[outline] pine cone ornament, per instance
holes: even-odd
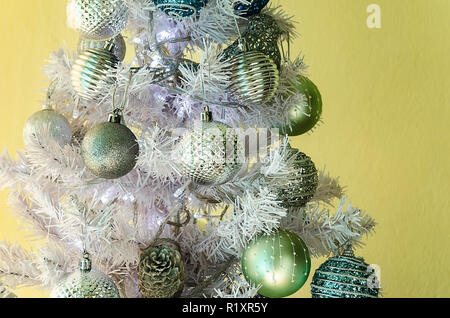
[[[185,277],[184,268],[184,264],[178,251],[166,245],[162,245],[158,246],[152,246],[145,250],[141,256],[140,262],[138,266],[139,290],[144,298],[170,298],[178,296],[183,291]]]

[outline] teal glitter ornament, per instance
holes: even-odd
[[[290,231],[284,230],[278,230],[271,234],[260,235],[248,244],[242,256],[242,268],[245,279],[253,286],[261,286],[258,292],[261,296],[272,298],[280,298],[289,296],[293,294],[303,287],[309,277],[311,265],[311,260],[309,251],[306,245],[300,237]]]
[[[139,155],[139,147],[136,136],[131,130],[121,123],[121,117],[116,111],[110,118],[108,122],[100,124],[90,129],[83,139],[81,149],[84,162],[87,168],[95,175],[100,178],[109,179],[116,179],[124,176],[134,169]]]
[[[379,283],[373,269],[365,262],[363,258],[356,258],[351,247],[348,247],[342,255],[336,256],[329,259],[319,267],[315,273],[311,285],[312,298],[377,298],[379,293]]]
[[[235,6],[235,10],[238,11],[239,15],[244,16],[242,17],[247,17],[259,14],[266,5],[268,4],[269,0],[249,0],[250,4],[239,3]]]
[[[252,51],[252,50],[260,52],[268,56],[276,65],[278,69],[280,69],[281,61],[281,53],[278,44],[283,33],[276,21],[271,16],[264,14],[259,14],[249,18],[247,30],[242,34],[242,38],[238,39],[231,45],[223,51],[222,55],[224,59],[230,59],[240,53],[243,44],[247,51]]]
[[[26,122],[23,131],[23,139],[26,146],[31,145],[39,132],[46,128],[49,136],[61,146],[65,146],[71,142],[72,134],[71,126],[68,120],[62,115],[58,113],[48,106],[44,106],[43,109],[33,114]]]
[[[184,18],[194,16],[196,16],[203,7],[205,7],[209,0],[152,0],[156,7],[158,9],[170,16],[176,18]]]
[[[292,136],[298,136],[306,133],[315,127],[322,115],[322,98],[320,92],[315,84],[311,80],[304,76],[298,75],[297,80],[293,85],[296,91],[304,95],[305,99],[304,103],[291,105],[287,110],[287,114],[289,122],[289,125],[279,125],[280,131],[282,134]]]
[[[109,277],[102,273],[91,269],[91,262],[89,253],[85,253],[81,262],[80,270],[70,275],[66,278],[58,285],[54,289],[51,294],[51,298],[120,298],[120,294],[114,282]]]

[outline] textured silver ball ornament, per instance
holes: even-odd
[[[119,60],[123,61],[126,55],[126,43],[122,35],[120,34],[115,37],[107,40],[99,41],[81,38],[80,39],[78,45],[78,54],[82,54],[85,51],[91,49],[105,49],[114,54]]]
[[[276,65],[272,59],[263,53],[256,51],[247,51],[239,54],[230,60],[230,80],[231,84],[228,90],[241,101],[252,104],[260,104],[269,101],[275,94],[279,85],[279,72]]]
[[[223,123],[212,120],[212,114],[206,106],[205,111],[202,115],[202,122],[184,135],[177,149],[177,154],[179,161],[181,174],[189,179],[196,184],[200,185],[209,186],[221,185],[230,181],[236,176],[242,167],[244,150],[239,138],[234,129]]]
[[[89,254],[85,253],[81,265],[80,270],[71,274],[62,281],[59,285],[55,287],[51,294],[51,298],[120,298],[120,294],[114,282],[106,275],[100,272],[91,270],[91,262]]]
[[[79,96],[87,100],[95,101],[104,97],[116,80],[116,72],[119,59],[111,52],[105,49],[89,49],[80,54],[72,67],[71,76],[72,87]]]
[[[286,160],[292,165],[291,168],[295,172],[288,175],[283,179],[266,177],[265,181],[269,187],[273,192],[278,194],[278,198],[281,200],[283,207],[304,207],[313,197],[317,189],[319,181],[318,172],[313,162],[310,157],[296,149],[292,148],[289,145],[287,149],[288,153]]]
[[[72,136],[72,131],[71,126],[68,120],[62,115],[53,110],[51,107],[45,106],[44,105],[43,109],[33,114],[26,122],[23,131],[23,139],[26,146],[31,145],[39,132],[45,129],[47,129],[49,136],[61,146],[69,144],[71,140]]]
[[[84,38],[96,40],[104,40],[117,36],[126,26],[129,13],[129,9],[126,1],[122,0],[73,0],[69,2],[67,9],[68,22],[69,26],[76,30]]]
[[[109,122],[102,123],[89,130],[82,142],[81,151],[84,162],[87,168],[95,175],[100,178],[109,179],[116,179],[124,176],[134,169],[139,155],[139,145],[133,132],[127,127],[121,123],[121,117],[118,115],[111,115]]]

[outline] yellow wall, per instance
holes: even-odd
[[[272,2],[282,4],[289,13],[295,14],[301,35],[293,48],[292,53],[302,50],[311,69],[312,78],[322,91],[324,100],[324,124],[312,135],[295,138],[294,144],[312,157],[320,168],[324,166],[334,175],[339,175],[343,184],[348,186],[348,194],[353,204],[367,210],[379,223],[376,235],[366,240],[368,246],[359,252],[367,261],[381,266],[384,295],[388,297],[449,297],[450,255],[449,166],[450,152],[449,137],[450,39],[448,35],[450,4],[449,0],[283,0]],[[27,117],[39,108],[45,82],[41,74],[41,67],[50,53],[66,42],[69,48],[74,48],[77,37],[65,24],[65,0],[2,0],[3,7],[0,11],[0,29],[3,35],[0,53],[0,91],[3,122],[0,126],[1,146],[5,145],[12,151],[22,147],[22,127]],[[6,213],[0,213],[0,238],[25,242],[26,232]],[[380,4],[382,11],[382,30],[368,29],[366,25],[366,7],[372,3]],[[19,296],[34,297],[46,295],[33,289],[18,290]],[[4,204],[6,197],[3,193],[0,198],[2,212],[8,210]],[[309,297],[309,285],[298,296]],[[322,260],[313,263],[315,269]]]

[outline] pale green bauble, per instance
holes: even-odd
[[[23,131],[23,138],[26,146],[30,146],[36,138],[38,134],[44,130],[47,130],[48,135],[61,146],[67,145],[71,142],[72,134],[72,130],[69,121],[62,115],[48,107],[44,107],[43,109],[33,114],[26,122]]]
[[[253,286],[261,286],[258,292],[260,295],[271,298],[281,298],[289,296],[298,291],[306,282],[310,274],[311,262],[309,250],[300,237],[290,231],[284,230],[278,230],[271,234],[260,235],[247,245],[242,257],[242,271],[247,281]]]
[[[311,80],[304,76],[298,75],[297,80],[293,85],[296,91],[304,95],[305,99],[304,103],[291,105],[287,110],[287,114],[290,125],[280,125],[279,127],[282,134],[292,136],[298,136],[306,133],[312,130],[320,120],[322,113],[322,99],[321,94],[316,85]]]
[[[128,128],[120,123],[110,121],[96,126],[89,130],[82,142],[82,157],[87,168],[95,175],[100,178],[109,179],[116,179],[124,176],[134,169],[139,153],[139,145],[133,132]]]
[[[98,271],[91,270],[91,262],[89,254],[85,253],[79,270],[69,275],[58,284],[53,290],[51,294],[51,298],[120,298],[120,294],[114,282],[106,275]]]

